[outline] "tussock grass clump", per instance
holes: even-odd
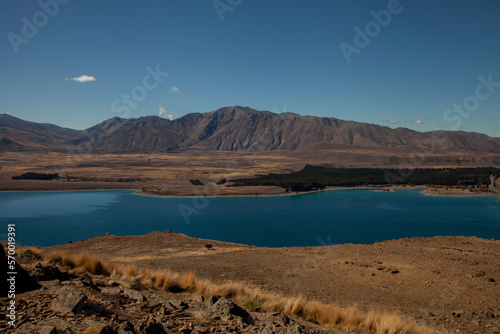
[[[190,272],[186,273],[181,275],[180,280],[180,286],[183,290],[194,291],[196,290],[196,277],[193,271]]]
[[[206,297],[214,295],[235,299],[247,309],[254,310],[259,307],[266,311],[279,312],[291,316],[298,316],[321,325],[345,331],[355,331],[363,333],[384,334],[438,334],[443,332],[405,320],[400,315],[393,313],[385,313],[376,311],[362,312],[355,306],[345,308],[334,304],[326,304],[316,301],[309,301],[302,295],[294,297],[285,297],[273,292],[267,292],[240,282],[229,282],[216,284],[204,279],[197,278],[193,271],[181,274],[166,269],[160,270],[153,270],[129,265],[103,261],[95,256],[86,254],[66,255],[52,252],[44,256],[37,254],[46,260],[51,260],[72,268],[83,268],[93,274],[121,277],[128,280],[137,281],[159,289],[176,292],[187,292],[204,295]]]
[[[45,259],[49,261],[54,261],[64,266],[71,267],[69,268],[74,268],[78,265],[75,261],[75,257],[62,254],[54,252],[49,252],[45,257]]]
[[[314,322],[323,324],[327,324],[330,326],[334,327],[343,321],[343,317],[341,315],[341,308],[334,305],[326,305],[322,303],[316,301],[312,301],[308,303],[307,315],[306,318]]]
[[[241,297],[236,298],[237,303],[244,307],[245,308],[251,311],[254,311],[259,308],[263,306],[258,300],[250,298],[251,297],[245,296],[239,296]]]
[[[303,316],[306,309],[306,299],[304,296],[300,295],[298,297],[294,298],[285,298],[284,303],[283,312],[287,314],[291,314],[296,315]]]
[[[40,252],[40,247],[38,246],[22,246],[16,243],[16,255],[19,255],[26,251],[30,251],[39,259],[43,258]],[[5,250],[8,246],[8,245],[7,241],[3,240],[1,243]]]
[[[98,257],[90,255],[84,254],[79,254],[73,260],[77,266],[83,268],[90,273],[98,275],[108,275],[111,269],[113,269],[113,265],[105,265]]]
[[[122,274],[124,277],[125,278],[132,279],[138,276],[137,268],[134,266],[130,265],[128,266],[121,267]]]

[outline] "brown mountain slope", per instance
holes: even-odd
[[[493,138],[482,134],[459,131],[455,132],[418,132],[403,128],[393,129],[378,125],[328,118],[305,116],[289,113],[277,114],[266,111],[259,111],[246,107],[224,107],[209,113],[192,113],[172,121],[155,116],[150,116],[133,119],[112,118],[83,131],[65,129],[50,125],[27,122],[5,115],[0,115],[0,150],[20,150],[19,144],[24,149],[42,148],[56,150],[63,148],[82,146],[86,151],[111,153],[126,152],[159,152],[182,151],[194,149],[225,151],[259,151],[304,149],[322,143],[370,148],[400,148],[412,146],[426,147],[438,150],[468,153],[500,153],[500,138]]]
[[[0,151],[18,151],[38,149],[49,149],[52,147],[58,147],[64,143],[68,144],[70,139],[76,135],[79,131],[60,127],[52,124],[44,124],[25,121],[15,117],[3,113],[0,117]]]

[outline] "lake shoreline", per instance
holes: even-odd
[[[237,198],[268,197],[293,196],[309,194],[327,191],[352,190],[372,190],[382,192],[393,192],[396,190],[401,190],[422,189],[421,194],[425,196],[438,197],[465,197],[488,196],[500,196],[500,192],[493,190],[487,192],[479,191],[475,191],[471,192],[466,189],[420,186],[391,186],[387,187],[381,186],[337,187],[326,187],[325,189],[300,192],[285,192],[282,188],[270,186],[264,186],[258,187],[261,193],[254,192],[255,187],[251,186],[239,187],[219,187],[215,193],[202,195],[200,191],[196,188],[201,186],[193,186],[193,191],[184,194],[180,194],[149,190],[133,187],[98,187],[67,189],[62,189],[58,188],[50,189],[50,187],[38,189],[18,189],[0,190],[1,193],[20,193],[79,192],[106,191],[126,190],[133,191],[135,195],[163,198],[224,198],[233,197]],[[229,193],[220,192],[220,188],[231,188],[232,191],[237,190],[237,191]],[[262,188],[267,188],[265,192]]]

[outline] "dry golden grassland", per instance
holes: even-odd
[[[306,164],[336,167],[391,167],[396,168],[402,164],[407,167],[412,165],[412,148],[403,149],[377,148],[378,149],[343,146],[323,150],[317,147],[313,150],[245,152],[209,151],[189,151],[181,153],[121,154],[82,154],[54,152],[3,152],[0,157],[0,191],[10,190],[35,191],[114,189],[138,189],[150,194],[180,196],[205,195],[268,195],[285,193],[283,189],[275,187],[228,187],[224,185],[207,188],[192,185],[189,180],[193,179],[212,184],[223,179],[232,179],[272,173],[285,173],[302,169]],[[412,167],[499,166],[500,156],[488,154],[478,155],[471,154],[467,155],[451,152],[434,152],[425,158],[428,160]],[[25,180],[11,180],[12,176],[19,175],[27,172],[50,173],[59,173],[62,179],[49,181]]]
[[[153,270],[145,268],[139,268],[133,265],[106,262],[95,256],[86,254],[70,255],[54,251],[44,254],[33,248],[28,248],[43,260],[48,261],[55,261],[61,265],[71,268],[82,268],[91,274],[102,275],[136,281],[158,289],[181,291],[206,296],[217,295],[234,299],[242,305],[252,309],[260,306],[264,311],[279,312],[287,315],[300,317],[327,327],[345,331],[356,331],[364,333],[389,334],[403,333],[412,334],[436,334],[445,332],[404,320],[402,316],[396,313],[379,312],[375,310],[367,312],[361,312],[355,305],[350,307],[341,307],[334,304],[327,304],[316,301],[308,301],[304,296],[286,297],[272,292],[268,292],[245,283],[228,281],[224,283],[215,284],[205,279],[199,279],[193,272],[179,273],[167,269],[161,270]]]

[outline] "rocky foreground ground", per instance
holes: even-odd
[[[91,239],[40,249],[41,253],[55,251],[70,254],[85,252],[98,256],[104,260],[124,264],[133,264],[141,268],[160,269],[167,268],[180,273],[192,271],[199,277],[218,284],[229,280],[241,282],[286,296],[295,296],[302,294],[305,298],[347,307],[357,304],[362,311],[374,310],[401,313],[404,317],[456,333],[500,333],[500,317],[496,317],[500,311],[500,241],[468,237],[448,237],[414,238],[384,241],[369,245],[351,244],[328,246],[328,235],[319,240],[326,246],[309,247],[273,248],[257,247],[193,238],[179,234],[164,232],[155,232],[144,235],[126,236],[103,235]]]
[[[39,287],[16,296],[16,327],[9,326],[7,316],[2,312],[0,323],[0,327],[11,333],[37,333],[41,334],[74,333],[128,334],[139,333],[189,333],[193,334],[210,333],[283,333],[296,334],[319,333],[341,333],[331,330],[326,330],[315,324],[290,318],[278,313],[267,313],[255,305],[247,305],[247,309],[224,297],[212,296],[205,298],[200,295],[191,295],[184,293],[174,293],[152,288],[137,282],[115,279],[100,275],[92,275],[81,269],[68,269],[53,262],[41,263],[32,252],[27,251],[18,258],[30,276],[35,279]],[[2,298],[2,309],[7,308],[8,298]]]

